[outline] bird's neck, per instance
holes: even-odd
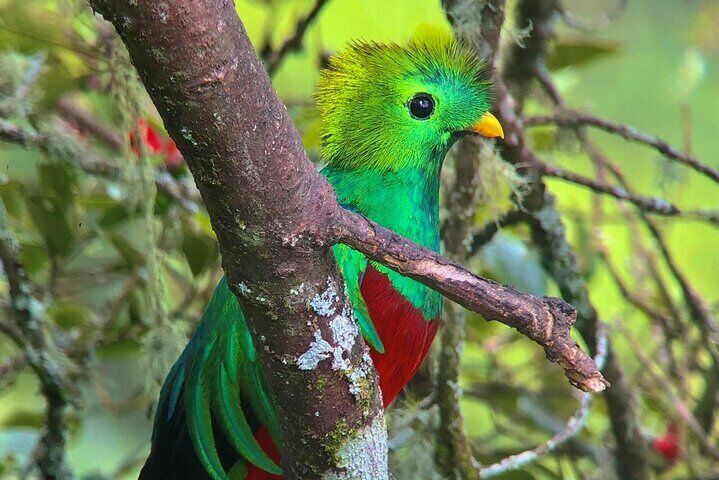
[[[346,207],[357,211],[383,226],[391,229],[425,247],[435,251],[439,251],[439,172],[442,159],[429,159],[422,167],[408,167],[395,171],[344,170],[333,166],[326,167],[322,173],[326,176],[337,192],[339,202]],[[378,264],[374,267],[381,273],[387,276],[393,288],[421,313],[424,319],[430,321],[438,318],[441,310],[441,295],[416,281]]]
[[[406,167],[396,171],[388,171],[349,169],[343,169],[329,165],[322,172],[335,189],[341,204],[358,212],[381,225],[394,231],[414,241],[427,248],[437,251],[439,247],[439,163],[429,160],[424,168]]]

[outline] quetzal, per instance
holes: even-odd
[[[441,165],[449,147],[467,132],[490,137],[504,136],[498,120],[489,112],[491,91],[487,70],[472,50],[450,38],[417,39],[403,46],[392,43],[355,43],[334,57],[320,75],[316,98],[320,114],[323,168],[321,172],[335,189],[340,203],[434,251],[439,251],[439,193]],[[155,419],[151,453],[140,475],[141,480],[206,479],[268,480],[281,478],[278,452],[273,443],[279,439],[277,416],[261,374],[259,359],[240,306],[224,278],[218,285],[190,341],[168,375],[161,392]],[[416,372],[425,357],[438,328],[442,296],[419,283],[366,259],[362,254],[343,245],[335,245],[334,252],[363,336],[368,344],[379,379],[385,407],[389,405]]]

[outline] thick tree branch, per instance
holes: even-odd
[[[347,368],[339,372],[323,361],[316,370],[298,370],[295,360],[310,347],[316,336],[333,339],[329,321],[349,307],[328,247],[331,243],[343,242],[371,258],[427,285],[467,308],[510,325],[541,344],[552,361],[559,362],[573,384],[587,391],[601,391],[607,384],[591,360],[568,335],[576,312],[559,299],[538,298],[472,275],[460,266],[338,206],[332,188],[318,174],[304,152],[297,131],[274,91],[230,2],[189,0],[173,2],[128,4],[119,0],[94,0],[91,4],[115,25],[171,136],[182,152],[202,194],[222,251],[225,271],[244,308],[263,362],[265,376],[275,398],[283,428],[282,456],[287,478],[319,478],[327,472],[347,478],[386,478],[386,449],[378,391],[371,370],[359,398],[348,392],[349,372],[366,372],[366,348],[356,329],[351,348],[346,351]],[[351,477],[345,456],[349,448],[362,453],[355,461],[372,462],[372,471]],[[331,298],[334,315],[328,317],[310,307],[312,298],[323,294]],[[332,349],[343,348],[335,342]]]
[[[327,242],[319,236],[338,208],[333,191],[306,156],[299,136],[283,104],[278,100],[263,65],[257,57],[232,2],[223,0],[180,0],[172,2],[128,2],[120,0],[92,0],[91,5],[113,23],[129,51],[130,57],[170,133],[184,156],[204,200],[218,240],[228,280],[243,306],[278,413],[283,438],[279,445],[286,479],[338,478],[387,479],[386,431],[376,375],[368,362],[367,348],[348,313],[351,309]],[[344,362],[341,369],[329,360],[318,362],[315,368],[299,369],[298,360],[320,336]],[[322,308],[312,308],[323,299]],[[346,333],[336,330],[347,325]]]

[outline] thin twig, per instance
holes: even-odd
[[[119,152],[124,148],[125,144],[122,138],[117,132],[117,130],[102,122],[87,111],[81,108],[67,98],[61,98],[57,104],[57,108],[60,115],[67,120],[73,122],[83,129],[88,131],[115,151]]]
[[[584,393],[580,401],[580,407],[567,422],[565,428],[543,443],[536,447],[518,454],[507,457],[494,464],[481,468],[479,472],[482,479],[492,478],[508,471],[517,470],[533,462],[556,449],[578,434],[586,423],[593,397],[592,393]],[[599,336],[597,344],[597,352],[595,359],[597,366],[602,369],[606,360],[607,350],[607,341],[605,336]]]
[[[616,268],[611,262],[605,248],[601,247],[598,252],[608,271],[623,297],[630,303],[653,320],[657,321],[667,333],[668,336],[676,338],[679,334],[675,325],[676,319],[671,319],[666,315],[653,307],[635,293],[631,291],[620,275]]]
[[[573,110],[562,110],[555,114],[547,115],[539,115],[525,118],[525,126],[552,125],[576,127],[581,126],[591,126],[634,142],[646,145],[655,149],[666,157],[686,165],[719,183],[719,170],[701,162],[691,154],[680,151],[665,141],[653,135],[639,131],[634,127],[605,119],[589,114]]]
[[[562,179],[588,188],[595,192],[605,194],[632,203],[642,211],[667,216],[682,216],[699,219],[719,226],[719,211],[707,210],[682,210],[675,205],[661,198],[643,196],[632,193],[625,188],[605,184],[573,172],[535,160],[536,161],[522,166],[522,168],[534,168],[542,175]]]
[[[505,214],[497,220],[489,221],[474,231],[469,249],[470,256],[476,254],[480,249],[494,238],[494,235],[504,227],[514,225],[522,221],[526,214],[520,210],[516,209]]]
[[[622,332],[624,338],[629,341],[633,352],[638,357],[646,372],[659,384],[661,388],[671,399],[673,406],[679,417],[688,427],[701,443],[705,451],[714,458],[719,459],[719,448],[712,442],[708,433],[704,431],[699,422],[690,409],[682,399],[674,384],[662,373],[661,369],[656,366],[650,355],[644,352],[643,345],[635,339],[632,333],[621,323],[617,323],[615,327]]]
[[[272,77],[289,53],[299,50],[302,46],[306,30],[312,24],[329,0],[316,0],[312,8],[307,15],[296,23],[294,33],[287,39],[276,49],[271,49],[269,42],[260,54],[265,63],[268,72]]]

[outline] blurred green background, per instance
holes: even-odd
[[[89,349],[82,356],[81,408],[71,411],[69,462],[78,478],[135,478],[149,447],[152,408],[161,380],[186,339],[220,273],[218,254],[205,212],[185,211],[159,193],[149,222],[146,217],[148,193],[132,185],[143,167],[130,148],[120,154],[96,142],[92,146],[117,163],[121,175],[110,180],[84,173],[64,159],[88,139],[82,129],[74,129],[54,118],[59,100],[73,101],[113,128],[120,139],[128,139],[128,112],[138,113],[165,143],[161,121],[130,75],[120,45],[81,2],[54,0],[0,0],[0,101],[5,114],[24,125],[66,132],[49,154],[0,142],[0,191],[12,230],[22,245],[22,259],[31,278],[50,292],[46,311],[62,335]],[[719,168],[719,1],[632,0],[618,17],[596,32],[583,32],[559,22],[558,39],[550,61],[552,74],[571,105],[655,134]],[[577,408],[578,394],[567,383],[560,368],[546,361],[539,347],[502,326],[471,317],[464,359],[465,416],[481,460],[489,462],[540,443]],[[316,156],[317,130],[312,91],[323,56],[336,51],[352,39],[406,41],[423,23],[448,28],[439,0],[366,1],[331,0],[305,35],[304,51],[289,55],[274,77],[275,86],[295,118],[308,147]],[[634,351],[638,344],[663,372],[662,339],[654,325],[623,298],[590,242],[594,197],[583,188],[549,180],[590,287],[591,298],[607,323],[628,377],[638,387],[642,423],[649,438],[663,435],[676,416],[674,404]],[[598,132],[593,136],[642,194],[666,198],[689,209],[719,209],[717,187],[709,180],[669,162],[654,151]],[[44,403],[33,375],[26,369],[0,382],[0,478],[18,478],[37,441]],[[661,221],[671,250],[684,272],[715,311],[719,303],[719,229],[694,220],[675,218]],[[476,271],[535,293],[558,294],[519,231],[507,230],[482,251],[472,266]],[[552,454],[526,469],[501,478],[604,478],[600,468],[610,447],[604,402],[594,401],[587,428],[579,436],[579,444],[593,452],[593,459]],[[627,284],[661,308],[663,302],[636,244],[649,239],[645,230],[633,231],[614,201],[605,199],[602,238]],[[314,1],[237,1],[237,8],[256,47],[281,44]],[[398,472],[418,471],[414,478],[430,478],[430,455],[422,451],[423,439],[408,439],[401,429],[427,421],[410,400],[394,407],[391,436],[397,451],[394,462]],[[546,161],[593,177],[593,168],[567,134],[545,127],[532,130],[532,143]],[[683,400],[693,406],[704,387],[704,375],[691,365],[705,366],[709,359],[686,351],[699,333],[672,345],[674,355],[689,366],[678,391]],[[673,465],[656,455],[662,478],[687,478],[711,468],[694,443],[685,438],[682,459]],[[565,7],[579,17],[595,22],[616,3],[566,0]],[[149,163],[187,182],[185,167],[170,162],[164,151],[150,152]],[[17,85],[37,68],[37,85],[18,100]],[[550,104],[537,92],[526,105],[529,112],[546,112]],[[10,360],[19,352],[0,336],[0,357]],[[662,263],[659,270],[675,300],[681,296]],[[507,26],[503,39],[510,41],[524,25]],[[490,218],[480,204],[477,223]],[[713,422],[713,441],[719,437],[719,427]],[[155,225],[157,236],[149,234],[148,225]],[[157,266],[146,266],[150,254]]]

